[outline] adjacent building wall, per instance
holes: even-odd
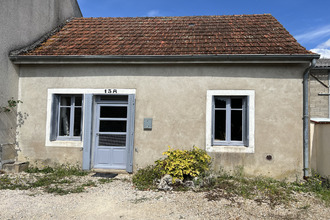
[[[70,17],[81,17],[82,15],[76,0],[1,0],[0,5],[0,106],[6,106],[8,100],[12,98],[17,99],[18,97],[18,81],[19,75],[18,66],[13,65],[9,60],[8,55],[11,50],[17,49],[29,45],[37,40]],[[15,142],[16,130],[16,112],[11,112],[7,113],[3,112],[0,115],[0,148],[8,153],[9,157],[13,157],[16,153],[13,147],[13,143]],[[7,158],[2,158],[4,162]],[[26,102],[23,98],[22,102]],[[29,93],[29,91],[24,92]]]
[[[311,122],[311,155],[310,153],[311,161],[311,167],[313,170],[318,172],[321,176],[328,177],[330,176],[330,162],[329,158],[330,152],[330,135],[329,137],[330,131],[330,121],[329,120],[325,121]]]
[[[310,76],[310,116],[313,118],[328,118],[329,116],[329,96],[320,96],[319,93],[329,93],[329,89],[327,88],[315,79],[314,77]],[[329,85],[329,77],[328,70],[326,69],[312,69],[311,72],[318,79],[326,85]]]
[[[134,140],[134,170],[150,164],[161,157],[163,151],[167,150],[169,145],[177,149],[191,149],[193,145],[205,149],[206,139],[206,98],[207,90],[255,90],[255,153],[212,153],[214,170],[222,169],[233,170],[239,166],[243,167],[247,174],[256,175],[264,175],[279,178],[302,176],[302,133],[302,78],[303,72],[307,66],[296,64],[215,64],[213,65],[80,65],[31,65],[21,66],[20,73],[20,91],[19,98],[25,101],[20,107],[20,111],[29,113],[29,117],[19,131],[19,140],[21,151],[18,156],[23,159],[28,158],[31,162],[38,161],[45,163],[60,162],[82,163],[82,149],[78,147],[53,147],[45,146],[47,106],[47,90],[51,88],[97,88],[136,89],[135,133]],[[143,118],[153,118],[153,127],[151,131],[143,130]]]

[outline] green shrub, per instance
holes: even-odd
[[[195,177],[203,173],[208,170],[211,160],[211,156],[207,155],[206,151],[200,149],[194,146],[193,150],[174,150],[169,145],[169,150],[164,152],[163,155],[167,155],[166,159],[162,159],[155,161],[156,165],[155,169],[160,172],[161,176],[162,175],[170,174],[173,178],[173,183],[177,179],[183,180],[186,178],[190,178]]]
[[[140,190],[154,189],[155,188],[154,184],[154,180],[158,179],[161,177],[160,172],[155,169],[155,166],[150,165],[142,169],[139,169],[132,179],[134,185]]]

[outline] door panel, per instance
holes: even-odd
[[[114,148],[113,151],[114,158],[113,159],[113,164],[115,164],[119,166],[122,166],[124,168],[126,167],[126,163],[125,165],[122,164],[122,161],[125,161],[126,162],[126,151],[124,149],[120,148]]]
[[[132,123],[128,123],[129,118],[128,109],[129,108],[128,104],[123,103],[119,104],[113,103],[108,104],[106,103],[96,103],[95,125],[94,130],[95,139],[94,150],[94,168],[107,169],[126,169],[127,161],[127,151],[129,144],[129,135],[127,131],[129,131],[129,125]]]
[[[98,164],[107,164],[111,156],[111,152],[108,149],[104,148],[105,149],[99,148],[97,152]]]
[[[122,135],[104,134],[100,134],[99,136],[99,140],[98,145],[101,146],[120,146],[125,147],[126,145],[126,135]]]

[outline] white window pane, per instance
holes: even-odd
[[[241,141],[243,140],[242,137],[243,130],[241,129],[243,128],[242,123],[242,110],[232,110],[231,113],[231,141]]]
[[[82,106],[82,97],[80,94],[79,96],[75,96],[75,106]]]
[[[63,106],[71,106],[71,96],[61,96],[61,98],[60,105]]]
[[[226,100],[222,98],[219,97],[215,97],[215,108],[226,108]]]
[[[224,110],[216,110],[215,113],[215,118],[214,135],[214,139],[216,140],[225,141],[226,139],[226,111]]]
[[[60,108],[59,127],[59,136],[70,136],[70,107],[62,107]]]
[[[79,108],[75,108],[74,117],[74,129],[73,133],[74,132],[73,136],[80,136],[81,132],[81,122],[82,114],[81,116],[82,110],[81,112],[81,107],[77,107]]]
[[[242,107],[243,101],[242,103],[243,99],[241,98],[232,98],[231,101],[231,108],[235,108],[242,109]]]

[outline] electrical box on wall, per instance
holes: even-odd
[[[144,118],[144,130],[152,130],[152,118]]]

